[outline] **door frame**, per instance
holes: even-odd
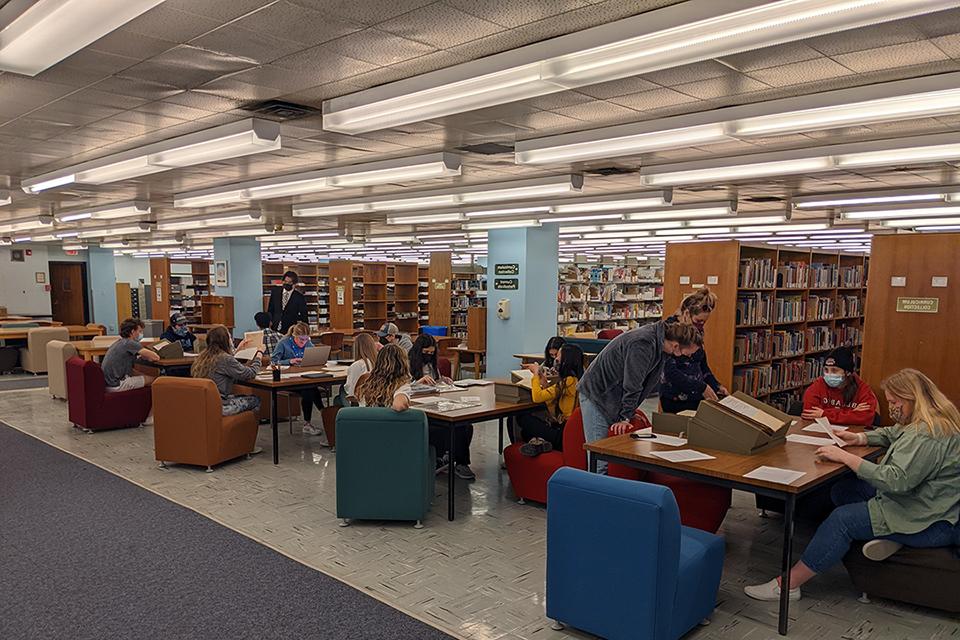
[[[82,290],[83,311],[84,325],[92,321],[90,316],[89,307],[90,302],[89,299],[90,292],[87,273],[87,266],[86,262],[76,261],[48,261],[48,273],[54,265],[63,266],[80,266]],[[51,288],[51,297],[52,291],[53,278],[51,274],[50,280]]]

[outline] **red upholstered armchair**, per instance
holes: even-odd
[[[515,494],[520,498],[546,503],[547,482],[552,474],[563,465],[587,470],[587,456],[583,446],[585,442],[581,415],[578,407],[565,426],[563,436],[564,452],[551,451],[532,458],[520,455],[520,443],[511,444],[502,453]],[[609,464],[608,474],[615,477],[644,481],[669,487],[677,500],[683,525],[715,533],[719,528],[731,504],[731,490],[659,473],[649,473],[621,465]],[[651,426],[646,417],[639,409],[633,418],[631,431]]]
[[[144,422],[151,410],[151,391],[149,387],[128,391],[107,393],[104,377],[99,364],[76,357],[71,357],[66,364],[69,419],[74,426],[89,431],[93,431],[138,426]]]
[[[597,338],[603,340],[611,340],[616,337],[622,334],[624,330],[618,329],[603,329],[598,332]]]
[[[451,368],[452,370],[451,362],[448,358],[442,357],[438,357],[437,364],[438,373],[442,376],[450,378],[451,377]]]

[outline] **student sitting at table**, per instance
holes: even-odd
[[[273,364],[298,366],[302,361],[306,349],[314,346],[311,341],[309,325],[302,322],[297,322],[290,327],[286,336],[279,341],[273,351],[270,359]],[[325,446],[325,434],[321,428],[313,426],[311,422],[313,406],[323,410],[322,399],[315,388],[300,389],[296,392],[301,396],[301,408],[303,413],[304,423],[302,427],[302,433],[307,436],[322,436],[320,445]]]
[[[173,343],[180,342],[184,352],[193,352],[196,336],[189,331],[186,316],[179,312],[174,312],[170,318],[170,324],[161,335],[160,339]]]
[[[373,336],[367,333],[361,333],[355,337],[353,345],[355,360],[347,369],[346,380],[341,388],[343,405],[346,405],[346,400],[351,397],[355,397],[357,384],[361,376],[371,371],[375,363],[380,346]]]
[[[882,385],[894,425],[862,433],[841,431],[836,434],[850,445],[887,447],[887,451],[878,464],[835,446],[820,447],[816,453],[818,460],[843,464],[850,468],[858,477],[837,482],[830,495],[837,507],[820,526],[790,575],[790,600],[800,600],[802,584],[841,561],[854,540],[867,540],[862,553],[871,560],[883,561],[903,546],[924,548],[949,546],[954,543],[955,528],[960,518],[960,412],[925,374],[913,369],[904,369],[889,377]],[[780,582],[777,578],[763,584],[745,587],[745,593],[755,600],[779,600]]]
[[[110,345],[102,360],[101,366],[105,381],[107,392],[116,392],[132,390],[151,385],[155,379],[153,375],[135,374],[134,366],[138,357],[151,362],[160,361],[160,356],[155,351],[142,347],[140,342],[145,324],[138,318],[127,318],[120,325],[119,331],[121,338]]]
[[[872,389],[854,372],[854,355],[848,347],[839,347],[828,354],[824,362],[823,375],[814,380],[804,393],[802,417],[809,420],[825,417],[832,423],[838,425],[854,425],[869,426],[873,424],[878,408],[878,400]]]
[[[577,385],[584,372],[582,350],[578,345],[566,344],[561,347],[556,359],[557,377],[547,378],[546,369],[537,364],[522,365],[534,374],[531,383],[532,401],[545,404],[547,409],[543,412],[519,415],[518,420],[521,431],[521,439],[525,442],[520,449],[521,455],[534,456],[553,450],[562,450],[563,430],[567,420],[579,404]]]
[[[268,356],[272,354],[280,340],[285,336],[280,333],[271,327],[272,317],[269,313],[261,311],[255,314],[254,320],[257,326],[263,333],[263,350]]]
[[[438,368],[437,343],[433,335],[422,334],[417,337],[408,353],[409,357],[411,374],[416,382],[427,385],[433,385],[439,382],[451,384],[453,379],[441,375]]]
[[[396,411],[403,411],[409,409],[412,378],[410,372],[409,361],[406,353],[398,344],[388,344],[379,351],[373,368],[365,379],[357,385],[355,394],[361,406],[391,407]],[[454,457],[454,471],[460,478],[471,480],[476,477],[470,466],[469,449],[473,434],[473,425],[466,425],[458,435],[457,442],[457,451]],[[437,466],[438,473],[449,469],[449,457],[448,446],[449,432],[447,427],[431,425],[429,429],[430,444],[436,449],[438,455]]]
[[[247,366],[241,363],[234,356],[233,340],[229,330],[222,326],[215,326],[206,333],[206,348],[194,361],[191,366],[191,376],[195,378],[207,378],[212,380],[216,385],[221,397],[223,416],[236,415],[245,411],[257,411],[260,406],[260,398],[255,395],[238,395],[233,393],[234,383],[253,379],[260,372],[262,351],[258,350]]]
[[[555,367],[560,350],[565,344],[565,339],[559,336],[555,336],[550,338],[546,344],[544,352],[544,358],[541,364],[541,366],[549,368]]]

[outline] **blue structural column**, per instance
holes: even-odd
[[[234,300],[234,335],[241,338],[244,332],[256,330],[254,315],[263,309],[263,291],[260,243],[256,239],[243,237],[214,239],[214,262],[227,261],[227,286],[214,286],[214,295],[232,296]]]
[[[90,247],[87,251],[87,271],[92,321],[107,327],[108,334],[116,334],[118,330],[118,311],[116,295],[116,282],[115,261],[113,250]]]
[[[488,234],[487,286],[488,290],[487,331],[487,377],[506,377],[511,369],[519,368],[519,361],[512,356],[517,353],[542,352],[549,337],[556,335],[558,258],[558,224],[548,224],[541,227],[491,230]],[[509,319],[498,319],[497,310],[499,300],[509,300]],[[506,275],[515,270],[517,275]],[[499,269],[505,275],[496,275]]]

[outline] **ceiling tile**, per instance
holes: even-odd
[[[720,58],[721,62],[741,72],[746,72],[810,60],[822,57],[820,53],[803,42],[793,42],[780,45],[753,50]]]
[[[165,40],[131,32],[116,30],[104,36],[90,45],[89,50],[141,60],[157,55],[176,46],[176,42]]]
[[[196,91],[183,91],[165,98],[163,102],[177,105],[181,105],[211,112],[218,112],[225,111],[239,107],[240,103],[237,101]]]
[[[480,2],[473,0],[443,0],[444,4],[488,21],[510,28],[544,19],[562,13],[586,6],[590,4],[585,0],[551,0],[547,3],[540,0],[487,0]]]
[[[190,44],[205,49],[252,60],[262,63],[267,63],[289,54],[302,50],[304,45],[294,41],[277,37],[261,32],[246,29],[236,24],[228,24],[189,42]]]
[[[221,25],[220,21],[176,10],[168,3],[162,3],[122,26],[119,31],[145,35],[154,38],[179,43],[186,43],[204,33],[212,30]]]
[[[428,10],[412,12],[379,24],[379,28],[394,34],[439,48],[448,48],[499,32],[503,28],[493,23],[481,19],[443,4],[434,4]]]
[[[960,8],[926,14],[910,19],[911,24],[929,38],[953,34],[960,33]]]
[[[639,77],[630,77],[621,79],[577,88],[578,92],[600,99],[606,99],[660,88],[660,85],[654,83]]]
[[[255,67],[257,62],[251,60],[187,45],[182,45],[125,70],[122,74],[123,77],[133,78],[158,82],[185,89],[194,88],[219,77]]]
[[[677,91],[701,99],[709,99],[742,94],[766,90],[769,86],[759,81],[741,74],[676,85],[672,87]]]
[[[333,17],[366,25],[374,25],[433,3],[436,0],[363,0],[359,2],[355,0],[289,0],[295,4],[325,13]]]
[[[934,38],[931,42],[947,55],[954,59],[960,59],[960,33]]]
[[[649,91],[645,91],[634,94],[613,98],[609,101],[638,111],[647,111],[664,107],[696,102],[696,98],[671,89],[661,88]]]
[[[227,80],[246,83],[263,87],[270,87],[276,90],[277,95],[303,90],[316,85],[318,80],[311,74],[287,69],[271,65],[265,65],[231,75]]]
[[[834,56],[834,60],[848,68],[859,73],[864,73],[899,67],[911,66],[950,59],[943,51],[928,41],[922,41],[889,46],[846,54]]]
[[[660,86],[672,86],[696,81],[733,75],[737,72],[715,60],[707,60],[644,74],[640,77]]]
[[[274,66],[303,73],[304,75],[315,79],[314,86],[347,78],[375,69],[376,65],[337,54],[335,45],[319,45],[279,59],[273,62]]]
[[[308,46],[316,45],[348,34],[363,28],[359,24],[339,19],[329,14],[324,14],[284,0],[280,0],[233,23],[248,30],[268,35],[285,40],[299,42]]]
[[[232,21],[246,14],[257,10],[272,3],[276,0],[165,0],[165,4],[170,8],[222,22]]]
[[[900,20],[854,29],[847,30],[806,40],[807,45],[827,56],[835,57],[841,54],[867,50],[885,46],[910,42],[923,39],[923,34],[906,20]]]
[[[434,47],[375,29],[365,29],[365,30],[350,34],[338,39],[331,44],[342,55],[378,65],[391,65],[422,56],[437,51]]]
[[[555,113],[572,118],[589,122],[594,125],[600,125],[607,124],[612,121],[633,120],[638,119],[639,115],[635,110],[614,103],[601,101],[594,101],[553,110]]]
[[[179,88],[157,82],[132,78],[117,77],[108,78],[92,86],[91,90],[103,91],[121,95],[143,98],[147,101],[161,100],[182,92]]]
[[[854,74],[851,70],[828,58],[819,58],[819,59],[789,64],[750,72],[749,76],[771,86],[785,86],[808,83],[828,78],[844,76]]]

